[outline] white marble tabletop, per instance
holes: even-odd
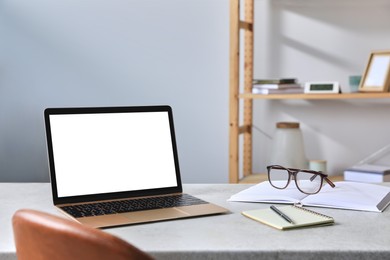
[[[241,211],[269,207],[269,204],[253,203],[226,202],[231,195],[249,187],[249,184],[187,184],[183,186],[185,192],[227,208],[232,212],[228,214],[211,216],[160,222],[105,229],[103,231],[111,233],[131,243],[159,259],[311,259],[390,259],[390,207],[382,213],[367,212],[322,208],[311,208],[321,213],[334,217],[336,224],[331,226],[299,229],[287,231],[280,231],[247,218],[241,215]],[[12,230],[11,219],[13,214],[17,209],[30,208],[62,216],[52,205],[50,187],[49,183],[0,183],[0,259],[16,259]]]

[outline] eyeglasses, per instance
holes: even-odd
[[[288,168],[278,165],[267,166],[268,175],[268,179],[271,185],[272,186],[278,189],[285,189],[289,184],[292,176],[299,191],[306,194],[314,194],[318,193],[321,189],[323,185],[323,179],[333,188],[335,187],[335,184],[329,180],[328,175],[323,173],[319,171],[307,170]]]

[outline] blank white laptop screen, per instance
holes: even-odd
[[[134,112],[132,113],[61,114],[50,115],[51,134],[57,186],[58,197],[63,197],[128,191],[172,187],[177,186],[173,147],[168,116],[168,112]]]

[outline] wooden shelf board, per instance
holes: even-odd
[[[333,94],[272,94],[266,95],[247,93],[243,93],[239,94],[239,98],[248,99],[367,99],[390,98],[390,92],[380,93],[355,93]]]
[[[259,183],[264,181],[268,181],[268,179],[267,174],[253,174],[243,178],[238,182],[241,184],[252,184]],[[339,175],[335,176],[329,176],[329,179],[333,182],[339,181],[343,181],[344,180],[343,175]]]

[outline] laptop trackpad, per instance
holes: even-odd
[[[175,208],[168,208],[164,209],[161,209],[142,211],[125,213],[119,214],[129,219],[131,223],[140,223],[150,221],[157,221],[162,220],[180,218],[187,217],[190,215],[186,213]]]

